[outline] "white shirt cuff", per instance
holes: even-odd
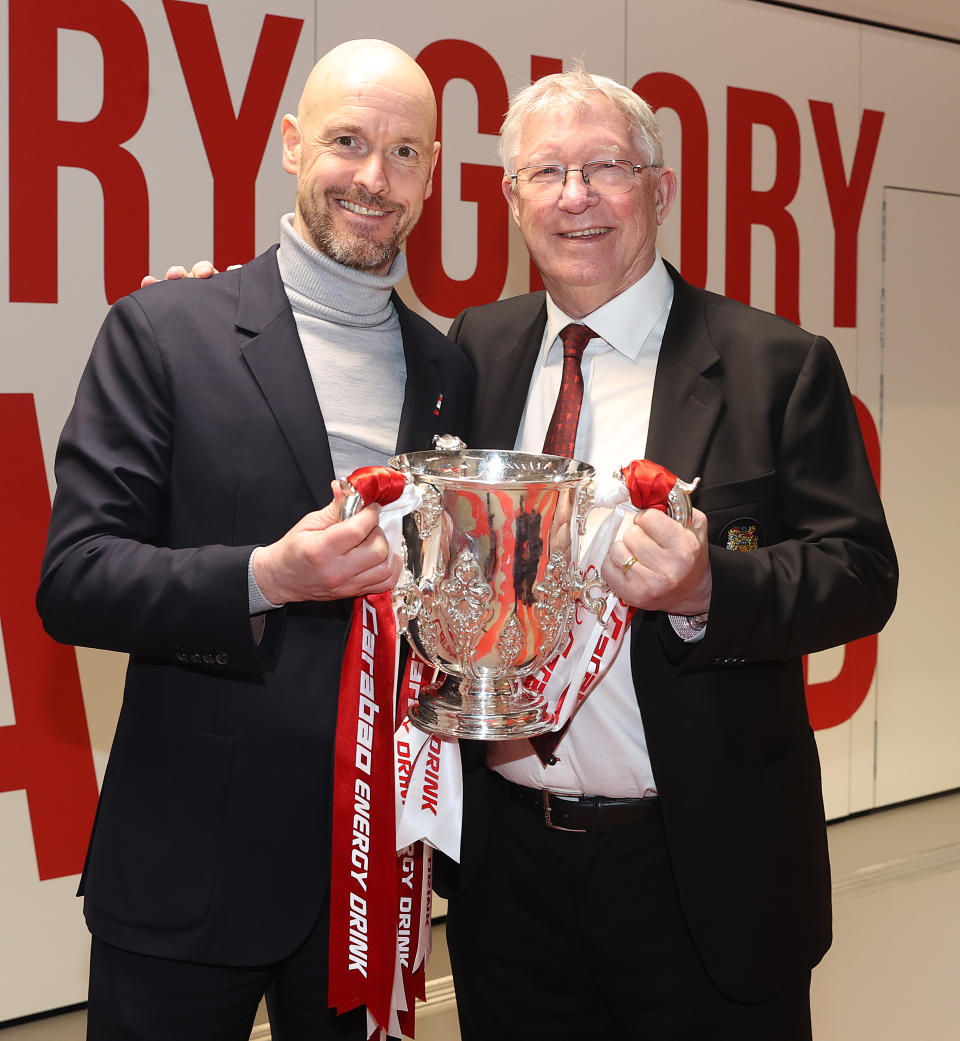
[[[705,635],[708,615],[706,613],[692,616],[668,614],[668,617],[671,625],[677,635],[686,643],[696,642],[702,639]]]

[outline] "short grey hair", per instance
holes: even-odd
[[[606,97],[624,116],[644,161],[653,165],[663,165],[661,132],[652,108],[632,90],[610,78],[589,73],[579,59],[570,71],[548,75],[521,89],[512,99],[500,131],[499,149],[501,161],[507,174],[515,173],[516,160],[520,152],[522,128],[529,116],[558,104],[569,104],[579,112]]]

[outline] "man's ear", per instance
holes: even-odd
[[[514,184],[509,175],[505,173],[501,185],[502,192],[507,203],[511,210],[515,222],[519,227],[519,214],[517,196],[514,188]]]
[[[301,135],[296,117],[286,113],[282,119],[281,125],[282,143],[282,161],[284,169],[289,173],[296,175],[299,169],[299,162]]]
[[[659,225],[663,223],[670,211],[677,194],[678,182],[674,169],[666,167],[661,170],[658,182],[656,201],[657,220]]]
[[[430,168],[424,193],[424,202],[431,196],[433,188],[433,177],[439,157],[441,148],[441,142],[435,141],[433,145],[433,152],[431,160]]]

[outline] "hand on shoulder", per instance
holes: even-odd
[[[174,280],[184,278],[208,278],[219,272],[209,260],[201,260],[196,262],[189,271],[181,265],[175,265],[168,268],[165,273],[163,280]],[[161,280],[149,274],[142,278],[140,285],[142,289]]]

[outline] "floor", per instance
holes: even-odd
[[[812,997],[814,1034],[817,1041],[956,1041],[960,1036],[960,792],[832,825],[829,830],[833,880],[835,924],[835,942],[813,977]]]
[[[835,942],[813,977],[813,1019],[815,1041],[956,1041],[960,1036],[960,793],[955,793],[833,824],[829,828],[834,890]],[[428,984],[428,1004],[418,1013],[418,1041],[459,1041],[448,965],[440,924]],[[72,1012],[0,1030],[0,1041],[83,1041],[85,1013]],[[259,1016],[253,1041],[269,1041],[269,1026]]]

